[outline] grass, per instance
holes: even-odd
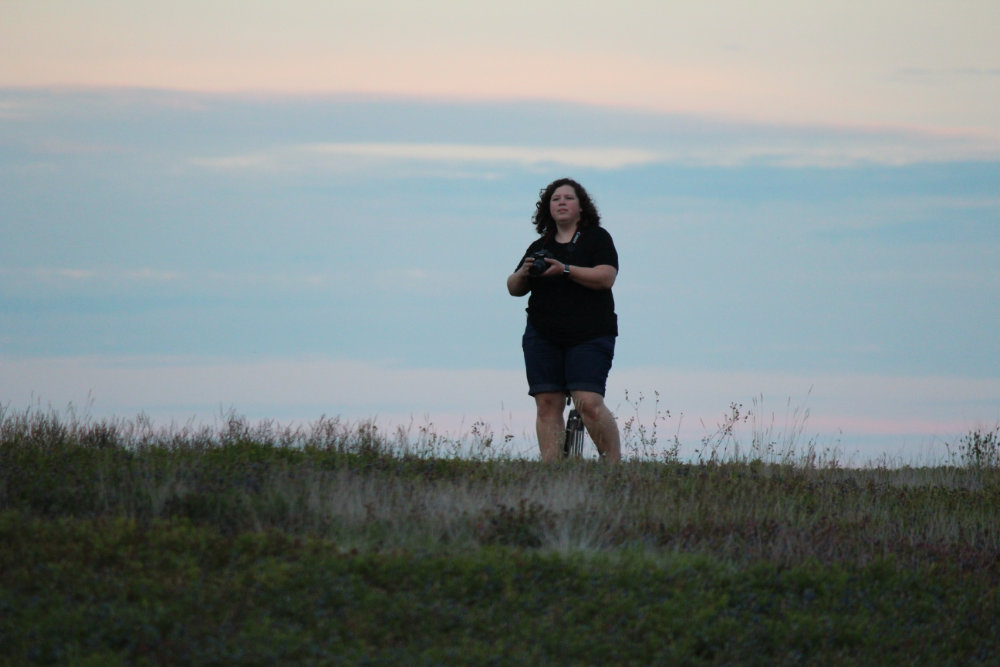
[[[733,425],[755,419],[735,404],[690,463],[677,460],[673,442],[656,444],[655,426],[630,425],[632,457],[616,468],[585,460],[546,465],[505,455],[481,425],[467,441],[444,440],[427,431],[383,433],[373,424],[322,419],[305,428],[227,418],[218,428],[157,429],[145,419],[96,421],[40,410],[0,414],[0,664],[255,664],[280,661],[310,664],[653,663],[713,664],[990,663],[1000,650],[1000,530],[997,431],[973,431],[953,447],[949,463],[933,467],[842,467],[807,443],[795,454],[800,413],[777,435],[770,423],[756,424],[751,442],[741,449]]]

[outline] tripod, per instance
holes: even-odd
[[[564,458],[572,458],[577,459],[582,458],[584,434],[584,426],[583,421],[578,411],[572,404],[571,396],[567,392],[567,405],[571,407],[566,424],[565,437],[563,448],[563,454]]]

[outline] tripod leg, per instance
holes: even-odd
[[[575,408],[570,411],[567,422],[564,446],[564,456],[568,458],[582,458],[584,431],[584,425],[581,417]]]
[[[573,436],[574,432],[573,427],[573,420],[576,413],[575,409],[572,408],[572,402],[571,396],[567,391],[566,398],[566,405],[571,408],[566,425],[565,434],[563,444],[563,457],[568,458],[572,456],[573,450]]]

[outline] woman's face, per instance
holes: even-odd
[[[564,223],[578,223],[580,218],[580,205],[575,188],[571,185],[567,184],[558,187],[553,193],[550,202],[550,215],[557,224]]]

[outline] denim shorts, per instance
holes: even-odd
[[[610,335],[596,338],[573,346],[565,346],[554,343],[541,336],[529,322],[526,327],[522,340],[526,371],[530,395],[549,392],[586,391],[605,395],[607,378],[612,365],[616,338]]]

